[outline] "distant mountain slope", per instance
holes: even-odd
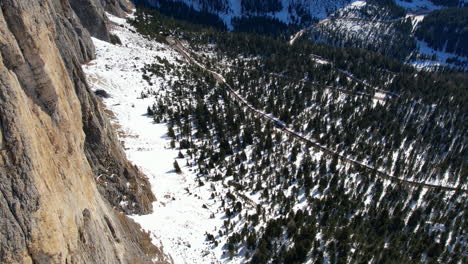
[[[288,24],[307,24],[316,19],[320,20],[325,18],[339,9],[356,2],[373,2],[388,5],[388,3],[395,3],[410,12],[419,12],[423,11],[427,12],[448,7],[459,7],[467,4],[467,0],[404,0],[372,1],[342,0],[132,0],[137,4],[145,4],[154,7],[177,3],[183,3],[197,11],[204,11],[218,15],[230,29],[233,25],[232,20],[236,17],[243,17],[264,16],[277,19],[282,22]]]
[[[218,15],[230,29],[232,26],[232,21],[234,17],[259,16],[264,16],[277,19],[282,22],[288,24],[303,24],[308,23],[315,19],[323,19],[338,9],[348,4],[353,1],[347,0],[257,0],[167,0],[133,0],[137,4],[146,4],[153,7],[157,7],[164,5],[173,4],[177,2],[184,3],[188,6],[198,11],[206,11]]]
[[[425,10],[427,11],[439,9],[445,7],[455,7],[464,5],[468,1],[464,0],[395,0],[396,3],[401,6],[408,10],[413,11],[420,11]]]
[[[418,30],[415,32],[418,39],[425,41],[432,47],[437,50],[450,52],[451,53],[455,53],[467,57],[468,53],[468,7],[462,8],[452,8],[435,11],[426,16],[420,24]]]
[[[463,18],[464,14],[459,7],[466,6],[466,0],[350,0],[212,0],[133,0],[137,6],[144,5],[158,9],[161,13],[196,24],[210,25],[220,29],[274,36],[286,40],[303,30],[317,24],[317,26],[300,35],[302,39],[308,39],[315,42],[340,47],[359,48],[374,51],[415,65],[419,68],[436,69],[447,66],[466,70],[468,62],[466,58],[465,31]],[[428,20],[419,26],[426,16]]]
[[[466,12],[467,8],[445,8],[441,6],[437,6],[427,1],[402,2],[386,1],[356,1],[331,15],[329,21],[313,28],[308,36],[311,41],[341,47],[349,47],[360,48],[373,51],[408,62],[419,68],[432,69],[443,67],[454,67],[462,70],[467,68],[466,45]]]
[[[406,11],[392,1],[356,1],[351,4],[343,8],[332,14],[329,22],[322,24],[311,31],[310,38],[313,42],[323,43],[339,47],[356,47],[379,52],[386,55],[403,59],[409,55],[417,46],[412,36],[412,26],[411,19],[406,17]]]

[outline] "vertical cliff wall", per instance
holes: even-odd
[[[87,85],[80,65],[93,58],[94,50],[87,27],[94,36],[104,39],[108,38],[107,23],[103,9],[120,14],[126,10],[125,1],[101,0],[107,4],[114,3],[105,7],[97,0],[70,1],[66,0],[1,0],[0,6],[0,263],[150,263],[157,260],[163,261],[161,252],[151,244],[148,236],[140,232],[139,227],[126,217],[124,213],[146,213],[151,211],[151,203],[154,199],[145,177],[127,161],[109,123],[103,115],[98,101]]]

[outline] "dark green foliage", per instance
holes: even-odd
[[[252,33],[271,36],[283,39],[289,38],[293,33],[298,31],[299,27],[288,25],[283,22],[279,21],[278,19],[265,16],[257,16],[253,17],[239,17],[233,18],[232,23],[235,32]]]
[[[382,7],[383,7],[390,12],[392,18],[393,17],[401,17],[405,15],[406,13],[405,9],[404,8],[397,5],[394,0],[367,0],[368,4],[375,5]]]
[[[168,135],[181,146],[186,144],[188,154],[183,156],[194,164],[192,168],[199,181],[209,185],[212,180],[219,186],[211,198],[221,200],[220,217],[224,217],[224,225],[219,227],[219,237],[206,235],[209,241],[220,240],[227,257],[240,258],[240,252],[246,253],[242,261],[248,263],[301,263],[309,259],[313,263],[322,263],[326,257],[330,263],[420,263],[426,257],[429,263],[462,261],[460,255],[467,250],[462,242],[466,215],[464,193],[422,188],[382,178],[373,171],[347,164],[335,155],[327,155],[298,140],[283,133],[271,123],[262,120],[232,99],[224,85],[217,84],[211,75],[195,66],[184,64],[174,68],[179,76],[165,83],[166,93],[156,94],[150,110],[168,122]],[[161,31],[173,32],[186,39],[195,53],[211,52],[213,59],[195,55],[200,62],[221,73],[236,91],[258,109],[287,120],[289,127],[324,146],[403,178],[422,181],[449,179],[447,184],[466,183],[466,140],[463,135],[467,133],[467,75],[463,73],[433,73],[419,72],[398,62],[375,53],[357,49],[341,49],[301,42],[291,46],[281,40],[248,34],[219,32],[156,15],[157,19],[145,19],[145,14],[139,12],[133,23],[139,30],[156,39]],[[343,71],[348,71],[372,86],[395,92],[401,95],[376,102],[374,88],[347,78]],[[170,69],[148,64],[145,69],[150,82],[154,72]],[[312,53],[334,64],[318,64],[311,58]]]
[[[253,12],[254,13],[266,13],[280,11],[282,8],[281,0],[238,0],[241,1],[241,6],[243,13]]]
[[[177,161],[174,161],[173,165],[176,173],[179,174],[183,173],[182,172],[182,171]]]
[[[197,11],[191,7],[188,6],[184,3],[168,0],[157,0],[151,2],[152,6],[151,7],[157,8],[159,12],[165,15],[173,18],[182,20],[190,23],[202,25],[209,26],[222,30],[227,29],[224,23],[218,16],[206,11]],[[223,9],[222,3],[218,0],[214,0],[210,4],[215,8]],[[138,7],[144,7],[148,5],[142,1],[137,1],[136,3]]]
[[[432,47],[437,50],[443,50],[447,52],[454,53],[463,56],[468,56],[468,7],[462,8],[451,8],[439,10],[432,12],[424,18],[416,32],[416,36],[420,39],[428,43]]]
[[[456,0],[429,0],[436,5],[444,6],[453,7],[459,6],[461,2],[465,2],[464,1]]]

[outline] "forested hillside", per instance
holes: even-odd
[[[444,6],[455,7],[460,5],[460,3],[466,2],[463,0],[429,0],[433,3],[437,5]],[[408,0],[410,1],[412,0]]]
[[[359,1],[339,0],[318,1],[294,0],[245,1],[225,0],[210,1],[202,0],[134,0],[139,7],[147,6],[158,9],[163,14],[192,23],[208,25],[225,30],[266,35],[285,40],[293,38],[302,31],[300,38],[337,47],[359,48],[377,52],[400,60],[426,70],[439,70],[445,67],[460,70],[468,70],[465,41],[466,8],[459,8],[466,4],[462,1],[396,0],[386,0],[382,1],[372,0]]]
[[[263,13],[274,12],[282,10],[283,6],[282,5],[281,0],[252,0],[250,1],[241,1],[241,7],[243,12],[252,12]]]
[[[159,9],[163,6],[178,6],[183,5],[187,8],[202,12],[209,12],[218,16],[231,30],[233,27],[233,20],[258,17],[276,19],[287,25],[307,25],[318,19],[322,19],[342,7],[350,3],[352,0],[214,0],[134,0],[133,2],[138,6],[145,5]],[[173,14],[162,12],[168,15]]]
[[[170,45],[182,55],[185,61],[183,68],[160,58],[158,63],[148,64],[140,70],[150,86],[155,81],[164,81],[164,94],[149,89],[140,96],[154,98],[154,103],[148,106],[147,113],[157,123],[166,123],[172,147],[179,150],[191,171],[195,171],[200,186],[210,185],[212,200],[221,200],[222,204],[212,216],[224,220],[217,233],[207,233],[206,238],[214,247],[224,249],[226,262],[273,263],[416,263],[466,263],[466,246],[467,142],[467,75],[463,73],[432,73],[422,72],[375,52],[351,48],[336,48],[300,41],[291,45],[286,41],[258,35],[223,31],[178,21],[151,10],[140,9],[131,23],[148,38]],[[165,72],[178,75],[176,79],[165,79]]]
[[[339,47],[351,47],[364,49],[378,52],[385,55],[401,59],[405,58],[416,49],[416,43],[412,36],[413,25],[411,19],[405,17],[405,10],[397,5],[391,0],[388,1],[378,1],[358,2],[347,7],[339,10],[332,15],[330,22],[322,24],[311,31],[310,40],[315,42],[328,44]]]
[[[463,56],[468,57],[468,7],[462,8],[452,8],[434,11],[424,18],[416,32],[418,39],[425,41],[432,47],[437,50],[453,53]]]

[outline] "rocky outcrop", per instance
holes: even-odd
[[[106,11],[117,16],[121,16],[130,11],[133,6],[133,5],[130,0],[100,0],[102,5]]]
[[[103,8],[99,3],[90,0],[76,1],[92,4],[77,17],[78,8],[67,0],[1,0],[0,13],[0,263],[139,263],[164,262],[164,255],[150,243],[149,236],[141,232],[139,227],[122,213],[145,213],[151,211],[151,203],[154,199],[145,177],[127,161],[109,123],[103,115],[98,101],[89,89],[80,65],[94,57],[94,48],[87,28],[92,25],[91,21],[105,21],[92,34],[106,36],[105,18],[101,17]]]
[[[130,12],[133,6],[132,3],[126,0],[74,0],[69,2],[73,10],[79,18],[83,27],[87,29],[92,36],[105,41],[110,41],[109,30],[109,25],[110,23],[105,14],[105,10],[106,11],[114,15],[122,17],[123,16]]]
[[[110,40],[108,26],[109,22],[105,14],[104,9],[98,1],[94,0],[74,0],[70,2],[72,8],[80,20],[82,25],[86,28],[91,35],[102,40],[106,41]]]

